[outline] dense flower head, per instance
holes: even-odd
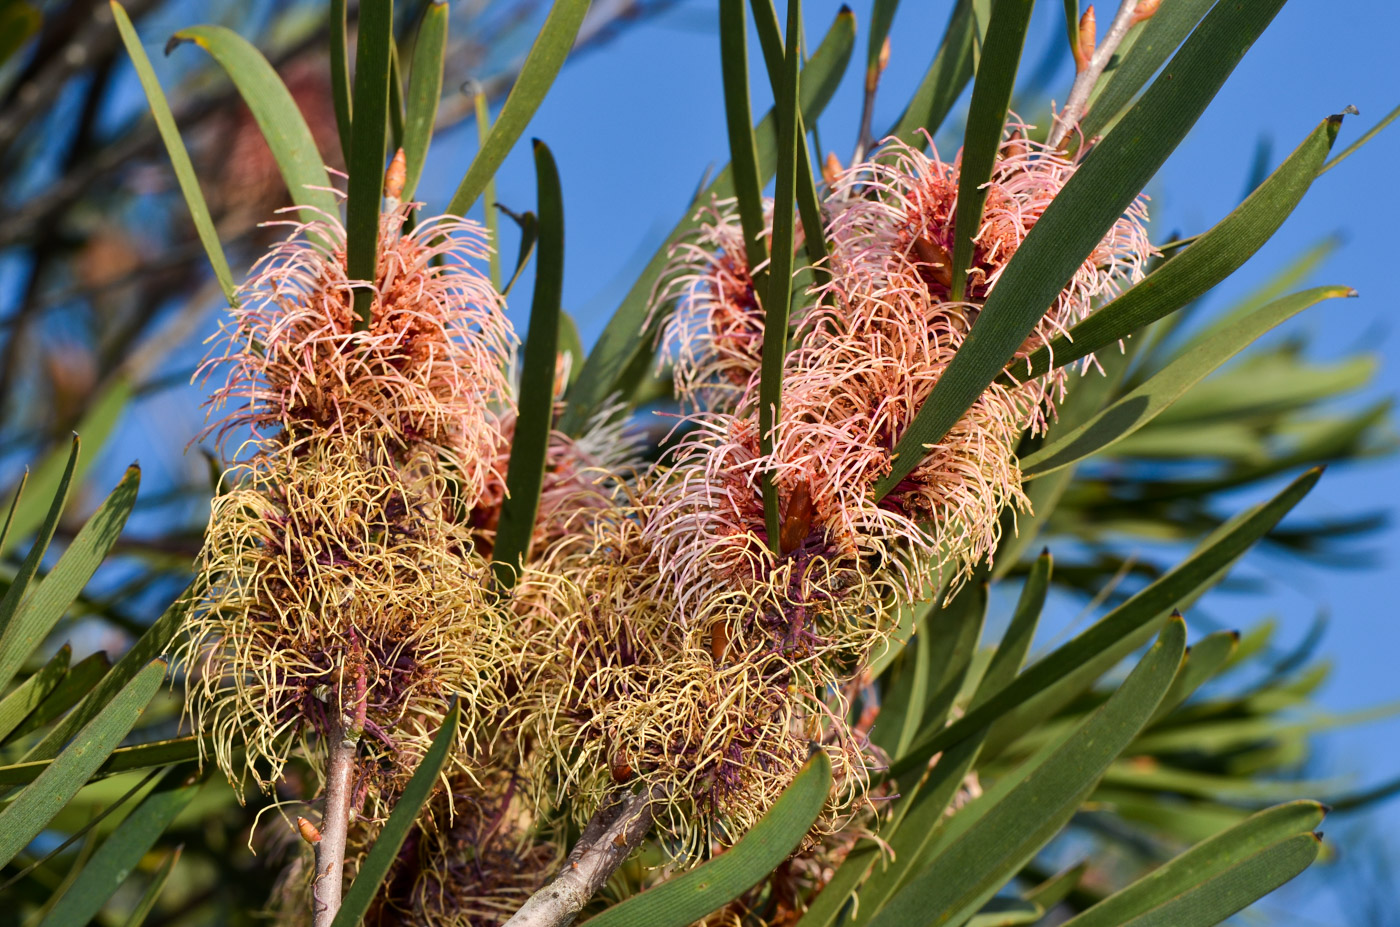
[[[337,435],[263,454],[235,468],[234,485],[216,498],[200,566],[209,587],[187,621],[188,636],[177,656],[190,673],[187,709],[197,728],[210,734],[215,761],[232,781],[251,775],[266,789],[280,778],[298,735],[322,735],[343,727],[359,734],[356,794],[374,803],[397,792],[428,748],[454,693],[472,710],[487,713],[501,701],[496,674],[505,657],[499,650],[505,635],[487,601],[484,582],[487,566],[474,551],[468,533],[444,520],[442,510],[451,504],[451,488],[426,451],[405,463],[395,460],[373,435]],[[472,739],[480,727],[463,724],[463,743],[455,759],[465,769],[477,748]]]
[[[248,425],[258,443],[293,442],[314,435],[375,429],[401,445],[424,443],[440,449],[456,463],[467,496],[474,496],[488,476],[496,441],[495,414],[510,397],[505,375],[515,338],[502,310],[503,300],[473,263],[488,255],[484,230],[472,221],[448,215],[423,221],[408,232],[401,230],[413,204],[403,204],[381,216],[379,253],[368,327],[358,331],[353,291],[364,284],[349,277],[345,263],[345,231],[333,217],[308,224],[289,222],[293,232],[255,265],[200,371],[205,375],[226,369],[227,381],[212,394],[211,405],[228,413],[211,426],[221,437]]]
[[[522,667],[522,752],[533,783],[571,799],[573,809],[586,818],[620,787],[643,789],[654,796],[658,833],[675,859],[698,859],[737,840],[767,810],[800,769],[816,742],[832,757],[838,786],[817,829],[830,830],[862,792],[866,768],[859,747],[831,723],[842,710],[824,703],[821,692],[795,672],[793,660],[774,648],[756,648],[753,654],[739,652],[743,629],[736,629],[731,652],[701,631],[690,633],[675,624],[666,586],[649,563],[643,508],[620,506],[590,523],[590,542],[571,539],[556,545],[536,568],[525,571],[515,597],[533,632]]]
[[[684,405],[696,409],[727,408],[749,391],[759,370],[764,332],[762,311],[754,288],[754,274],[763,268],[750,268],[735,199],[715,200],[696,212],[694,233],[672,246],[670,262],[660,278],[664,283],[652,301],[657,307],[674,302],[676,306],[663,331],[664,356],[674,355],[674,379],[676,395]],[[766,211],[771,216],[771,200]]]

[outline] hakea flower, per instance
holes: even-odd
[[[357,283],[345,270],[345,229],[332,217],[307,224],[287,221],[293,232],[255,265],[200,372],[227,369],[227,382],[211,395],[213,409],[228,408],[226,417],[210,426],[220,438],[242,427],[251,427],[257,444],[294,442],[312,435],[378,430],[392,443],[433,445],[459,468],[460,491],[470,503],[490,474],[497,440],[494,412],[509,394],[505,374],[516,338],[502,312],[503,298],[470,262],[484,260],[489,250],[481,225],[452,215],[421,221],[407,234],[401,230],[414,204],[406,202],[381,215],[379,253],[368,329],[358,330],[352,295]]]
[[[763,336],[763,316],[754,287],[754,271],[762,269],[749,267],[736,199],[716,200],[697,211],[695,232],[671,248],[670,262],[660,278],[664,283],[653,297],[653,313],[674,302],[677,306],[663,330],[664,357],[674,356],[674,390],[684,406],[697,409],[731,408],[738,398],[747,393],[760,367]],[[765,202],[766,226],[771,230],[771,199]]]
[[[396,794],[427,750],[454,693],[480,718],[502,706],[497,669],[509,661],[500,613],[487,602],[488,566],[473,549],[468,531],[447,519],[453,488],[431,449],[418,448],[406,462],[384,447],[377,435],[333,435],[264,453],[234,469],[242,480],[216,498],[199,568],[208,588],[187,619],[187,637],[175,656],[190,674],[186,711],[209,739],[214,760],[233,783],[251,776],[265,790],[281,779],[298,735],[327,737],[344,728],[357,735],[355,794],[363,815],[376,818],[383,800]],[[454,763],[468,770],[478,724],[466,722]]]
[[[783,652],[727,653],[716,659],[713,643],[682,632],[672,620],[674,604],[650,563],[643,523],[651,514],[635,507],[620,506],[590,522],[591,538],[570,537],[553,547],[536,567],[526,570],[515,590],[515,603],[531,633],[518,705],[526,779],[538,784],[540,804],[564,797],[583,821],[621,788],[645,790],[655,798],[656,827],[671,856],[682,861],[698,859],[737,840],[762,816],[797,774],[817,741],[832,757],[837,785],[815,832],[832,832],[864,791],[867,762],[840,722],[845,705],[826,703]]]
[[[495,927],[505,921],[558,868],[565,855],[565,834],[547,824],[524,802],[518,775],[498,764],[475,779],[459,773],[449,775],[418,816],[363,921],[366,927],[412,924],[421,927]],[[310,853],[303,853],[284,869],[274,893],[275,922],[289,926],[305,924],[305,912],[311,905]],[[357,820],[350,829],[347,868],[355,874],[382,830],[376,822]]]
[[[577,439],[558,431],[551,431],[547,445],[545,467],[530,550],[539,553],[577,529],[579,524],[612,505],[627,474],[640,467],[641,445],[616,406],[606,406],[592,417]],[[486,554],[491,552],[502,507],[507,494],[506,477],[516,426],[516,412],[509,410],[500,414],[496,459],[480,497],[467,516],[479,550]],[[563,410],[562,404],[556,407],[556,415]]]
[[[790,588],[789,570],[820,562],[831,611],[861,616],[885,595],[912,601],[950,565],[961,574],[996,548],[1001,510],[1025,505],[1013,451],[1023,432],[1042,428],[1064,383],[1062,371],[1016,385],[993,384],[888,497],[875,503],[870,490],[890,470],[892,450],[958,350],[1015,251],[1076,166],[1025,137],[1024,126],[1012,122],[996,163],[962,302],[950,302],[950,269],[959,168],[893,140],[873,159],[841,173],[827,202],[831,279],[813,293],[798,342],[785,363],[782,413],[770,457],[758,454],[757,411],[751,398],[732,412],[693,415],[697,427],[674,451],[670,493],[658,503],[668,514],[653,521],[658,567],[677,590],[683,620],[757,597],[771,610]],[[1124,279],[1137,279],[1151,250],[1143,226],[1146,205],[1136,201],[1085,261],[1019,351],[1023,357],[1088,315],[1098,300],[1117,292]],[[760,479],[770,473],[785,501],[780,552],[773,553],[764,526]],[[850,625],[857,644],[870,641],[869,619]],[[810,605],[810,594],[784,608]]]

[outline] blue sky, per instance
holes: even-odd
[[[560,166],[566,209],[565,305],[578,318],[586,344],[597,333],[639,269],[683,210],[704,172],[728,160],[712,2],[694,0],[630,29],[606,48],[569,64],[499,176],[498,197],[514,209],[534,208],[534,176],[527,136],[547,140]],[[1346,120],[1339,150],[1400,102],[1400,60],[1393,43],[1400,30],[1400,7],[1381,0],[1291,0],[1148,190],[1157,229],[1205,230],[1237,203],[1260,138],[1270,139],[1275,164],[1324,117],[1354,104],[1362,114]],[[1319,359],[1363,349],[1380,358],[1382,370],[1366,401],[1400,390],[1400,338],[1395,331],[1396,196],[1386,170],[1400,158],[1400,127],[1381,136],[1318,182],[1275,239],[1211,298],[1218,307],[1251,289],[1322,237],[1340,232],[1346,243],[1309,282],[1353,285],[1361,299],[1327,301],[1286,325],[1285,334],[1305,333]],[[1320,608],[1334,616],[1323,650],[1336,666],[1321,701],[1339,711],[1400,699],[1400,674],[1393,669],[1400,642],[1394,591],[1400,586],[1400,527],[1393,525],[1373,541],[1378,567],[1323,570],[1256,556],[1244,568],[1272,582],[1267,596],[1214,595],[1202,605],[1215,621],[1246,628],[1269,613],[1279,617],[1284,642],[1300,639]],[[877,131],[892,122],[929,62],[952,0],[905,0],[893,24],[891,61],[874,121]],[[1299,511],[1314,517],[1400,506],[1400,458],[1330,471]],[[1400,775],[1400,721],[1330,735],[1322,741],[1329,771],[1357,772],[1359,785]],[[137,412],[119,451],[123,463],[136,453],[157,464],[153,445],[182,446],[199,422],[194,390],[167,393]],[[432,208],[444,203],[475,152],[475,130],[465,125],[437,139],[420,190]],[[1324,890],[1325,872],[1269,904],[1270,919],[1277,924],[1342,924],[1349,912]],[[819,124],[824,145],[848,159],[859,117],[863,30],[848,77]],[[1025,51],[1022,71],[1030,71],[1064,36],[1061,3],[1041,0]],[[840,4],[810,0],[804,7],[812,41],[826,29]],[[523,330],[530,288],[528,271],[513,299],[512,317]],[[754,110],[767,106],[760,62],[754,57]],[[1400,801],[1383,810],[1377,824],[1394,833],[1400,823]],[[1066,59],[1050,86],[1061,100],[1072,76]],[[861,30],[869,21],[869,0],[852,4]],[[507,233],[501,249],[513,261],[515,239]],[[1099,20],[1108,21],[1113,3],[1103,3]]]

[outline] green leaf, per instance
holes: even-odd
[[[1022,474],[1029,478],[1052,472],[1096,454],[1139,429],[1167,408],[1188,390],[1271,329],[1307,308],[1326,299],[1356,294],[1348,287],[1319,287],[1288,296],[1272,303],[1220,331],[1197,345],[1195,350],[1171,363],[1089,421],[1021,460]]]
[[[1190,247],[1155,270],[1142,281],[1027,358],[1025,377],[1039,376],[1053,365],[1060,367],[1109,346],[1194,301],[1231,274],[1268,241],[1300,201],[1317,175],[1340,126],[1340,116],[1324,120],[1265,182],[1214,227],[1197,238]],[[1016,373],[1019,378],[1023,369],[1018,362]]]
[[[183,847],[176,847],[153,876],[150,883],[125,923],[123,927],[141,927],[157,903],[169,877],[181,854]]]
[[[893,853],[893,859],[874,872],[861,890],[861,920],[868,921],[913,874],[940,831],[947,808],[976,761],[985,736],[979,734],[943,753],[925,782],[909,784],[882,832]],[[1013,680],[1032,643],[1048,587],[1052,563],[1049,554],[1039,557],[1027,578],[1011,622],[973,696],[971,706],[976,707]],[[939,730],[946,721],[947,711],[922,725],[920,731]],[[966,663],[945,686],[956,693],[966,672]],[[888,754],[897,759],[907,751],[903,749]],[[937,637],[930,628],[927,636]],[[946,672],[936,678],[948,679]],[[907,737],[901,744],[907,748]]]
[[[876,499],[882,498],[922,461],[925,446],[939,442],[1003,369],[1074,273],[1186,134],[1253,41],[1278,11],[1284,0],[1258,0],[1250,4],[1218,4],[1144,96],[1115,129],[1084,160],[1017,249],[961,347],[896,445],[892,469],[873,490]]]
[[[396,803],[390,816],[361,865],[354,882],[345,894],[341,907],[332,922],[332,927],[351,927],[360,923],[394,862],[422,807],[428,799],[456,740],[461,714],[460,702],[455,698],[434,741]]]
[[[878,80],[879,72],[879,61],[884,43],[890,31],[899,0],[875,0],[871,13],[870,30],[867,45],[867,87],[871,86],[872,78],[868,75],[874,75],[873,80]]]
[[[199,788],[198,784],[175,786],[154,791],[126,817],[94,854],[69,888],[51,909],[38,927],[61,927],[66,924],[85,924],[97,916],[105,904],[125,882],[132,871],[179,814],[193,799]]]
[[[778,136],[771,252],[767,289],[762,299],[764,323],[759,391],[759,439],[761,456],[772,457],[774,443],[774,432],[780,420],[784,366],[787,350],[795,233],[795,208],[800,109],[799,79],[800,63],[800,0],[788,0],[785,63],[782,82],[773,85]],[[762,492],[769,547],[775,555],[781,555],[781,521],[779,492],[771,470],[765,470],[762,476]]]
[[[900,118],[886,134],[894,136],[907,144],[922,144],[921,130],[934,136],[973,75],[973,51],[976,26],[972,0],[956,0],[939,48],[925,75]]]
[[[506,488],[493,549],[493,572],[500,589],[512,588],[529,555],[546,465],[554,414],[554,379],[558,349],[564,260],[564,221],[562,195],[557,169],[552,153],[542,141],[534,140],[534,152],[537,174],[540,245],[529,328],[523,353],[518,415],[510,452]]]
[[[503,295],[509,294],[521,274],[536,246],[539,235],[539,223],[534,213],[527,211],[521,214],[509,213],[512,219],[518,224],[520,232],[520,241],[516,267],[509,280],[501,291]],[[500,209],[504,210],[503,205]]]
[[[1156,724],[1185,702],[1200,686],[1220,673],[1238,646],[1240,638],[1239,633],[1234,631],[1221,631],[1210,634],[1187,649],[1187,661],[1151,723]]]
[[[1083,137],[1088,140],[1099,134],[1129,103],[1146,82],[1178,47],[1211,7],[1215,0],[1172,0],[1162,4],[1144,25],[1129,54],[1123,56],[1080,124]]]
[[[59,684],[67,673],[71,656],[71,645],[65,643],[45,665],[0,700],[0,742],[4,741],[46,698]]]
[[[69,738],[78,732],[78,728],[94,717],[126,688],[128,683],[144,672],[152,660],[165,653],[169,643],[179,629],[192,600],[188,589],[181,595],[116,664],[112,669],[75,709],[53,728],[41,741],[28,751],[22,759],[28,761],[42,760],[55,756]]]
[[[358,318],[357,331],[369,328],[378,253],[378,236],[384,183],[391,55],[393,43],[393,0],[362,0],[359,11],[356,62],[353,86],[353,110],[357,115],[351,135],[346,202],[346,272],[351,281],[367,282],[371,285],[354,288],[354,307]]]
[[[330,30],[329,51],[330,74],[333,104],[341,147],[343,163],[347,165],[351,163],[352,115],[347,40],[347,19],[346,0],[330,0],[329,25]]]
[[[823,751],[817,750],[766,815],[729,850],[684,874],[645,891],[596,915],[587,922],[596,927],[685,927],[740,896],[779,865],[806,835],[827,800],[832,780],[830,759]]]
[[[37,571],[55,531],[70,490],[80,451],[80,439],[75,435],[72,442],[67,464],[52,500],[46,518],[40,527],[29,552],[21,565],[4,597],[0,601],[0,641],[9,636],[14,618],[27,594],[29,584]],[[20,662],[29,655],[27,651],[19,656]]]
[[[917,743],[906,756],[892,764],[889,774],[895,776],[914,768],[935,753],[974,734],[1014,708],[1113,649],[1159,618],[1180,602],[1195,594],[1269,531],[1309,492],[1320,476],[1319,470],[1311,470],[1299,477],[1274,498],[1243,515],[1181,563],[1053,653],[1033,664],[1012,682],[952,724]],[[1106,671],[1106,667],[1091,675],[1089,681]]]
[[[743,0],[719,0],[719,26],[723,91],[734,190],[743,232],[745,256],[749,268],[756,269],[765,264],[768,256],[764,241],[765,223],[756,145],[750,108],[747,43],[747,25]],[[761,282],[755,269],[755,288],[759,288]]]
[[[806,269],[818,286],[830,279],[827,264],[828,253],[825,237],[825,225],[807,143],[807,135],[800,107],[797,111],[796,173],[795,186],[796,203],[804,232],[804,245],[809,265]],[[785,56],[782,34],[773,0],[753,0],[756,29],[758,35],[771,85],[776,88],[782,85]],[[801,44],[799,31],[799,53]]]
[[[889,927],[915,922],[932,925],[963,923],[1003,886],[1063,827],[1115,758],[1127,747],[1155,711],[1180,666],[1185,646],[1185,625],[1180,619],[1169,622],[1160,638],[1112,697],[1072,732],[1005,777],[951,819],[927,868],[896,894],[871,923],[877,927]]]
[[[621,378],[644,348],[654,343],[655,327],[646,324],[651,312],[651,298],[657,281],[669,262],[668,250],[672,244],[697,225],[690,211],[668,234],[601,333],[584,364],[558,429],[569,435],[577,435],[601,404],[616,393]],[[854,15],[844,9],[805,66],[800,84],[804,123],[813,123],[832,96],[849,61],[854,40]],[[761,178],[771,176],[775,164],[776,130],[772,111],[755,128]],[[696,198],[696,202],[732,194],[732,172],[727,166]]]
[[[576,323],[568,313],[561,311],[559,318],[559,350],[561,354],[566,354],[570,357],[568,385],[571,385],[577,378],[583,362],[584,356],[581,340]]]
[[[965,922],[967,927],[1014,927],[1020,925],[1033,923],[1043,917],[1044,911],[1039,905],[1022,899],[993,897],[981,909]]]
[[[19,482],[16,486],[12,495],[10,504],[3,527],[0,527],[0,551],[4,551],[6,543],[9,537],[10,530],[14,522],[24,490],[29,478],[29,471],[26,467],[20,478]]]
[[[134,465],[128,468],[123,479],[77,534],[53,569],[10,618],[0,634],[0,689],[7,686],[27,658],[44,640],[81,592],[117,540],[136,500],[141,471]]]
[[[1225,847],[1218,844],[1258,819],[1258,814],[1236,828],[1187,852],[1145,878],[1067,923],[1080,927],[1095,925],[1131,927],[1212,927],[1291,879],[1313,862],[1320,848],[1320,837],[1312,833],[1300,833],[1259,849],[1259,842],[1242,836],[1238,838],[1242,842]],[[1217,856],[1211,860],[1194,857],[1204,847],[1211,847]],[[1239,847],[1253,847],[1257,852],[1244,856]],[[1114,905],[1115,900],[1128,895],[1131,903]],[[1143,911],[1143,902],[1150,900],[1156,906]],[[1173,868],[1185,860],[1194,865]],[[1102,909],[1106,915],[1096,915]]]
[[[412,200],[427,156],[441,96],[444,63],[448,39],[449,8],[446,0],[434,0],[425,12],[413,50],[413,58],[407,94],[407,107],[403,145],[406,162],[406,178],[402,197],[404,201]]]
[[[199,739],[191,735],[172,739],[116,749],[94,774],[94,778],[102,778],[120,773],[157,767],[198,759],[200,755]],[[45,758],[0,767],[0,786],[24,785],[33,782],[55,762],[52,758]],[[212,744],[206,739],[206,750],[212,749]]]
[[[71,667],[48,696],[8,735],[3,740],[7,742],[15,740],[44,726],[60,716],[86,695],[108,671],[111,665],[105,652],[98,652],[88,656]]]
[[[974,239],[980,230],[987,189],[998,155],[1034,0],[1000,0],[993,9],[985,46],[976,75],[965,132],[958,188],[951,272],[951,301],[961,301],[964,297],[967,275],[974,249]]]
[[[537,110],[572,47],[589,5],[589,0],[555,0],[487,139],[476,155],[448,205],[446,213],[463,216],[476,201]]]
[[[1357,151],[1378,134],[1400,115],[1400,105],[1392,110],[1373,127],[1326,164],[1318,173],[1325,173]]]
[[[1050,912],[1074,891],[1089,868],[1089,860],[1085,860],[1049,878],[1025,892],[1024,896],[1026,900],[1038,905],[1046,912]]]
[[[164,677],[167,663],[157,659],[145,667],[132,682],[113,697],[79,733],[73,744],[64,751],[0,812],[0,862],[7,864],[41,832],[49,821],[87,781],[133,727],[147,704],[154,696]]]
[[[294,204],[306,206],[299,213],[302,222],[339,218],[339,202],[330,190],[331,182],[315,140],[297,104],[277,73],[257,48],[232,30],[219,25],[199,25],[176,32],[167,51],[177,42],[192,42],[210,54],[229,76],[254,117],[279,169]]]
[[[9,550],[8,543],[24,539],[43,521],[67,471],[71,447],[53,449],[21,482],[25,492],[16,496],[8,531],[0,542],[0,555]],[[105,386],[75,429],[75,434],[83,439],[88,452],[77,462],[71,477],[72,483],[80,485],[91,463],[110,436],[132,395],[131,384],[123,377],[119,376]]]
[[[188,154],[167,101],[138,36],[125,10],[117,0],[111,0],[111,8],[123,42],[134,66],[144,91],[158,130],[165,146],[197,232],[221,288],[230,305],[237,304],[231,272]]]
[[[808,904],[808,908],[797,923],[796,927],[831,927],[844,912],[849,912],[854,905],[854,896],[857,888],[880,855],[880,850],[867,844],[853,848],[837,868],[834,874]]]

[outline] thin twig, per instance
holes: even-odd
[[[1089,98],[1095,85],[1125,37],[1134,24],[1134,14],[1139,0],[1123,0],[1108,33],[1102,42],[1097,45],[1085,68],[1077,75],[1064,108],[1056,117],[1047,143],[1053,148],[1060,145],[1086,112]]]
[[[344,727],[338,725],[329,738],[325,795],[326,807],[320,830],[320,840],[315,844],[316,872],[313,883],[313,927],[330,927],[341,905],[345,852],[353,787],[356,741]]]
[[[504,927],[567,927],[593,896],[646,837],[652,827],[654,797],[650,792],[629,795],[600,809],[589,822],[558,876],[530,897],[506,923]]]

